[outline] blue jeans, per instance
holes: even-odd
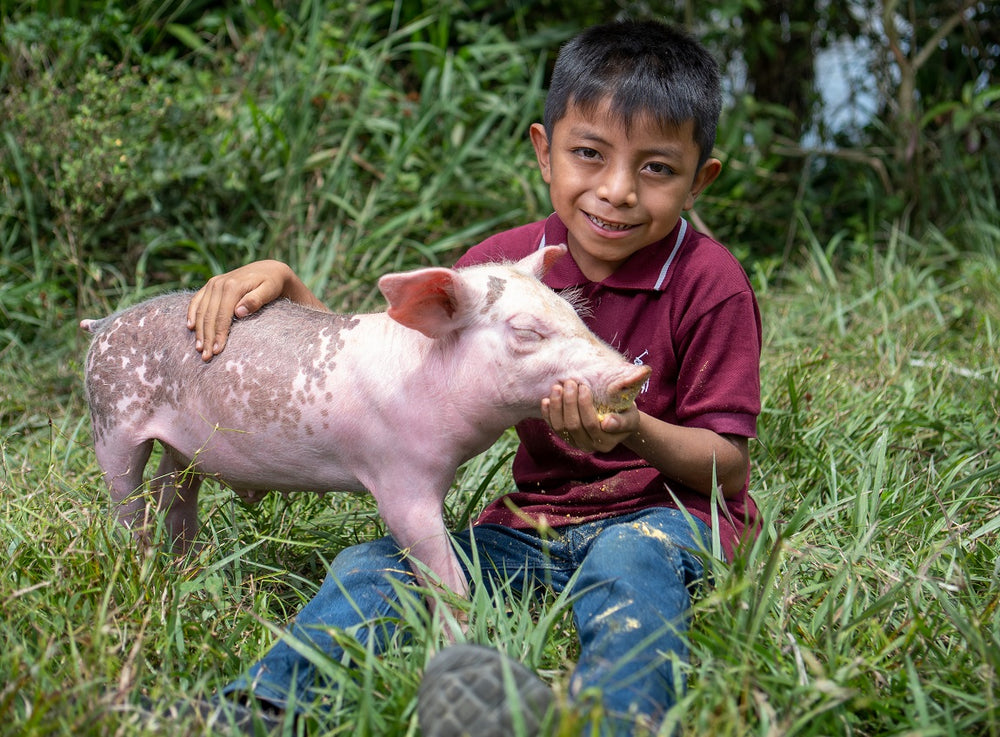
[[[543,537],[532,532],[485,524],[454,535],[454,542],[471,561],[478,560],[484,583],[503,580],[522,592],[542,583],[559,594],[571,585],[573,615],[582,649],[570,683],[570,695],[576,699],[598,694],[608,714],[640,715],[657,723],[675,701],[683,687],[683,675],[675,674],[674,661],[687,661],[686,632],[693,588],[704,576],[703,555],[708,546],[708,527],[673,508],[651,508],[637,513],[556,530]],[[337,555],[319,591],[302,609],[288,630],[293,637],[338,661],[344,654],[326,628],[348,629],[366,645],[371,637],[375,651],[380,652],[385,640],[384,624],[398,614],[398,597],[393,582],[412,583],[416,580],[393,539],[388,537],[347,548]],[[312,702],[317,673],[303,651],[282,639],[224,692],[252,691],[256,697],[282,706],[293,691],[296,703]]]

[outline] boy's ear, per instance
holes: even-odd
[[[710,185],[719,176],[722,166],[721,160],[714,158],[709,158],[702,166],[696,174],[684,206],[684,210],[690,210],[695,206],[695,201],[702,191]]]
[[[537,160],[544,182],[550,184],[551,175],[550,154],[551,153],[549,140],[543,124],[535,123],[530,126],[529,133],[530,137],[535,150]]]

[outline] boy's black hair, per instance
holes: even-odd
[[[567,42],[559,52],[545,103],[544,124],[550,140],[554,126],[565,114],[570,104],[580,107],[585,114],[591,112],[604,100],[610,100],[612,114],[620,118],[627,130],[636,118],[649,114],[664,128],[678,127],[692,120],[695,141],[700,150],[699,167],[710,157],[715,141],[717,124],[721,109],[721,85],[718,65],[702,44],[686,32],[656,21],[619,21],[589,28]]]

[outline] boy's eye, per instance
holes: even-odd
[[[650,162],[646,167],[651,173],[659,175],[668,175],[674,172],[671,167],[666,164],[659,162]]]
[[[594,149],[585,147],[573,148],[573,153],[579,157],[588,160],[598,159],[601,155]]]

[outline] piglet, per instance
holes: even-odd
[[[505,429],[528,417],[540,417],[540,403],[555,383],[571,379],[589,385],[602,412],[626,408],[633,402],[650,370],[627,361],[588,330],[570,304],[538,280],[566,247],[552,245],[516,263],[480,265],[457,270],[429,268],[383,276],[378,284],[389,305],[387,313],[335,315],[280,301],[234,323],[225,351],[207,364],[200,359],[184,320],[191,294],[176,293],[152,299],[108,317],[79,323],[94,336],[87,356],[85,381],[96,451],[121,522],[141,536],[147,523],[142,476],[156,439],[164,451],[151,486],[176,547],[186,549],[197,531],[197,494],[204,475],[214,477],[251,501],[269,491],[370,491],[389,531],[408,555],[418,579],[465,596],[468,587],[443,521],[443,501],[459,465],[493,445]]]

